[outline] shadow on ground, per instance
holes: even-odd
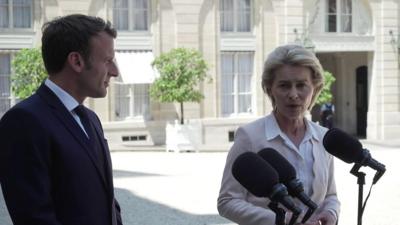
[[[166,175],[159,174],[145,173],[139,172],[135,172],[123,170],[113,170],[113,178],[119,178],[136,177],[151,177],[164,176]]]
[[[127,225],[201,225],[232,224],[232,223],[218,215],[198,215],[187,213],[153,201],[140,197],[125,189],[115,188],[116,197],[120,204],[122,209],[122,213],[123,223]]]
[[[233,224],[218,215],[198,215],[187,213],[153,201],[140,197],[125,189],[115,188],[115,196],[120,204],[122,211],[122,216],[124,225],[214,225]],[[12,225],[4,200],[2,193],[0,196],[0,225]],[[126,177],[149,176],[163,176],[156,174],[139,173],[133,172],[116,170],[114,173],[114,177]]]

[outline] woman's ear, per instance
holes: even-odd
[[[71,69],[78,73],[82,72],[85,66],[85,64],[83,58],[80,53],[76,52],[70,52],[67,57],[67,62]]]

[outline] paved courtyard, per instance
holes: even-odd
[[[124,225],[209,225],[213,224],[232,225],[233,223],[219,216],[216,207],[216,203],[222,172],[226,157],[226,153],[175,153],[153,152],[112,152],[114,172],[114,181],[116,196],[121,205]],[[386,165],[388,171],[374,187],[363,217],[363,225],[390,225],[399,224],[400,218],[400,176],[395,172],[400,171],[400,149],[395,147],[385,147],[370,144],[365,146],[369,148],[374,158]],[[342,209],[339,225],[356,225],[358,188],[355,177],[348,172],[353,166],[336,160],[336,175],[339,197],[342,203]],[[2,197],[0,197],[0,225],[11,225]],[[367,168],[362,168],[367,174],[366,179],[367,183],[364,187],[364,197],[366,196],[373,176],[375,172]]]

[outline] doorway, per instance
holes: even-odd
[[[357,125],[357,136],[361,138],[365,138],[366,136],[367,121],[368,103],[368,71],[367,66],[361,66],[356,69],[356,103]]]

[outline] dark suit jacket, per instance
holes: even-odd
[[[104,153],[105,163],[102,170],[93,153],[93,149],[88,145],[83,132],[75,120],[55,94],[46,86],[42,84],[35,94],[15,106],[6,113],[0,122],[0,179],[6,204],[14,224],[29,225],[112,225],[121,224],[120,209],[118,204],[114,197],[114,191],[112,177],[112,166],[107,142],[104,137],[100,122],[95,113],[89,110],[89,117],[101,142],[102,149]]]

